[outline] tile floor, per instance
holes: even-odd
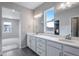
[[[37,56],[37,54],[31,50],[31,49],[27,47],[22,49],[19,48],[19,42],[18,44],[19,40],[18,38],[9,38],[7,39],[3,39],[2,42],[2,52],[3,52],[2,56]]]
[[[4,51],[2,56],[39,56],[34,52],[30,49],[31,48],[25,47],[27,48],[19,49],[20,48],[11,50],[5,52]]]

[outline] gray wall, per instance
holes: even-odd
[[[20,39],[21,47],[22,48],[23,48],[27,46],[27,45],[26,41],[27,43],[26,37],[26,33],[29,32],[33,32],[33,11],[27,8],[19,6],[19,5],[9,2],[2,2],[0,3],[2,6],[3,7],[14,9],[20,12],[21,14],[20,18],[21,16],[20,21],[21,28],[20,31],[21,34],[20,37],[21,41]]]
[[[13,38],[19,38],[19,20],[13,19],[4,18],[2,19],[3,23],[6,22],[11,22],[12,24],[12,32],[10,33],[4,33],[6,32],[2,31],[2,39]]]
[[[71,18],[77,16],[79,17],[79,6],[74,7],[66,10],[68,10],[58,11],[56,12],[55,20],[60,20],[60,35],[64,36],[68,34],[71,34]],[[57,2],[56,4],[54,2],[47,2],[41,5],[39,7],[34,10],[34,14],[42,13],[41,12],[44,13],[45,10],[51,8],[51,7],[56,7]],[[38,30],[39,32],[45,32],[43,31],[44,30],[44,24],[39,24],[40,22],[43,22],[44,21],[44,17],[43,16],[39,19],[37,19],[42,21],[38,21],[39,23],[38,23],[38,27],[43,30],[40,31]],[[58,3],[58,4],[60,4]],[[42,19],[41,19],[42,18]],[[37,21],[37,20],[36,21]]]
[[[22,44],[21,45],[22,47],[26,47],[27,44],[26,35],[27,32],[33,32],[33,11],[28,9],[26,9],[22,12],[21,19],[21,37],[22,41],[21,42]]]

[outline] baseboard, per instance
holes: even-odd
[[[22,46],[19,48],[26,48],[28,46]]]

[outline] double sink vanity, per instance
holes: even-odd
[[[71,38],[71,40],[68,40],[63,37],[53,36],[41,34],[37,34],[27,33],[27,46],[31,49],[36,53],[41,56],[79,56],[79,42],[78,38]]]

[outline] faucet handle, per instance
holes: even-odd
[[[67,36],[66,34],[66,39],[72,40],[71,39],[71,35],[69,33]]]

